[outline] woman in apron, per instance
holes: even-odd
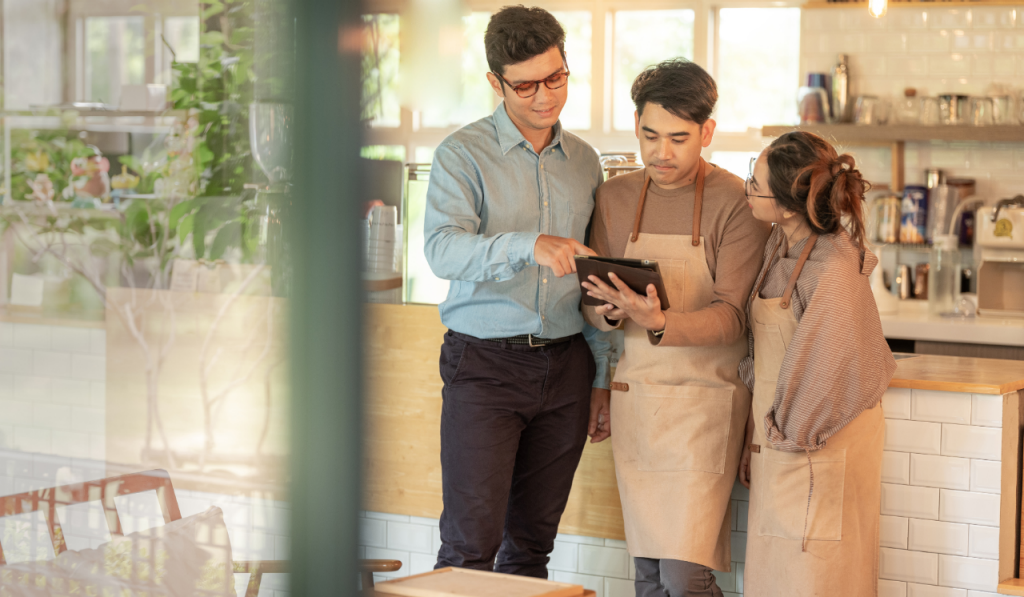
[[[842,595],[848,597],[877,596],[878,532],[884,426],[880,400],[897,366],[884,338],[868,278],[878,260],[864,245],[863,196],[867,187],[849,154],[840,156],[822,137],[799,131],[778,137],[753,163],[746,193],[755,219],[777,223],[765,249],[765,259],[748,304],[751,355],[740,363],[740,376],[753,392],[746,444],[740,465],[739,480],[751,490],[744,586],[746,597]]]

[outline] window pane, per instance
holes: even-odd
[[[450,126],[463,126],[491,114],[496,106],[496,97],[486,77],[486,73],[490,70],[487,64],[484,46],[484,36],[491,14],[487,12],[474,12],[462,18],[464,43],[462,53],[461,94],[461,103],[459,107],[446,113],[439,110],[425,110],[421,115],[421,126],[427,128],[446,128]]]
[[[199,17],[169,17],[164,22],[163,33],[167,43],[174,50],[176,61],[194,63],[199,61]]]
[[[405,283],[406,295],[405,300],[410,303],[437,304],[445,300],[448,292],[450,282],[439,278],[434,275],[427,262],[424,250],[424,224],[427,189],[429,185],[429,167],[423,166],[409,171],[406,186],[404,201],[404,210],[406,221],[406,274]]]
[[[719,49],[717,81],[720,96],[716,116],[718,129],[725,131],[744,131],[749,127],[759,128],[771,124],[794,124],[798,122],[794,90],[798,82],[799,70],[800,8],[724,8],[720,10],[719,33]]]
[[[363,16],[364,28],[363,81],[363,118],[370,121],[371,126],[386,127],[396,127],[400,125],[401,115],[398,86],[399,64],[399,18],[397,14],[382,13]]]
[[[143,17],[94,17],[85,19],[85,100],[104,103],[116,106],[120,104],[121,89],[123,85],[145,84],[145,38]]]
[[[560,120],[564,127],[571,130],[587,130],[591,128],[592,17],[590,11],[573,11],[571,12],[554,12],[553,15],[559,20],[566,32],[566,61],[571,73],[568,85],[568,97],[566,105],[561,113]]]
[[[432,163],[433,156],[435,151],[435,147],[427,147],[421,146],[414,149],[414,162],[418,164],[428,164]]]
[[[360,156],[367,159],[388,160],[405,162],[405,147],[400,145],[373,145],[361,147]]]
[[[614,23],[613,92],[613,126],[615,130],[633,130],[635,109],[630,96],[630,90],[635,77],[646,67],[673,57],[693,58],[693,46],[694,10],[651,10],[647,11],[619,11],[615,13]]]
[[[749,178],[749,171],[750,159],[758,156],[760,152],[724,151],[714,151],[711,155],[711,162],[743,179]]]

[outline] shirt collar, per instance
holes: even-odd
[[[503,155],[507,154],[510,150],[527,142],[525,138],[508,116],[504,102],[501,102],[493,114],[498,139]],[[553,137],[548,147],[559,147],[568,160],[569,155],[565,146],[562,142],[562,127],[559,120],[553,127]]]

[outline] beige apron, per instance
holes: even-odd
[[[745,597],[877,596],[878,578],[880,481],[884,428],[881,404],[865,411],[828,440],[827,447],[810,453],[772,450],[766,441],[763,420],[774,402],[777,383],[785,353],[799,324],[789,306],[793,288],[816,237],[810,238],[781,298],[763,299],[758,296],[761,285],[752,292],[751,321],[755,345],[754,359],[755,379],[752,408],[755,425],[751,458],[751,482],[746,559],[744,571],[744,593]],[[807,457],[813,462],[813,492],[811,488],[811,471]]]
[[[613,451],[629,551],[633,556],[694,562],[722,571],[730,570],[730,497],[738,466],[751,394],[737,376],[738,364],[747,351],[746,336],[727,346],[673,347],[651,345],[647,331],[630,320],[625,321],[625,343],[612,386],[611,410]],[[704,242],[699,230],[706,163],[701,159],[696,184],[692,235],[653,235],[639,232],[649,178],[645,183],[625,257],[657,260],[666,286],[671,312],[692,312],[709,306],[713,299],[713,281],[706,260]]]

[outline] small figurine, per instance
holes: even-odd
[[[34,180],[29,180],[27,183],[33,192],[27,195],[26,198],[45,203],[52,202],[55,194],[54,186],[51,180],[47,174],[39,173]]]
[[[110,179],[108,173],[110,166],[108,159],[98,154],[90,157],[79,157],[72,160],[71,165],[72,177],[71,186],[73,186],[75,195],[96,198],[103,200],[109,200],[110,194]]]
[[[116,175],[111,178],[111,185],[112,189],[111,196],[115,204],[119,204],[120,200],[125,193],[137,187],[140,182],[140,177],[129,173],[126,166],[122,165],[122,170],[120,174]]]

